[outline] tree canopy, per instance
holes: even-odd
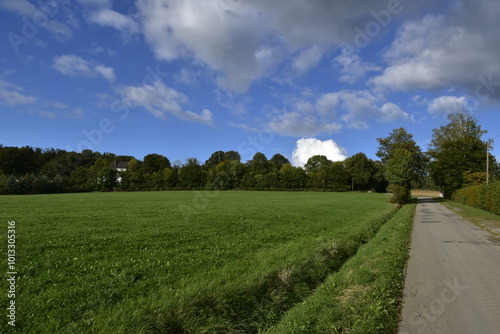
[[[61,150],[26,147],[7,147],[0,145],[0,193],[11,194],[98,191],[122,191],[188,189],[201,189],[296,190],[347,191],[352,190],[385,192],[390,182],[392,190],[408,198],[409,188],[423,177],[427,185],[431,178],[449,194],[462,186],[485,183],[486,158],[487,144],[481,139],[485,133],[472,116],[465,114],[450,114],[448,124],[434,130],[431,148],[427,154],[423,153],[411,134],[403,128],[394,129],[386,138],[377,138],[379,145],[376,154],[380,161],[371,160],[362,151],[342,161],[331,162],[325,155],[315,155],[309,158],[304,167],[292,166],[284,155],[277,153],[269,159],[261,152],[255,153],[251,160],[242,163],[240,154],[236,151],[215,151],[202,165],[197,158],[189,158],[183,163],[177,161],[172,165],[167,157],[157,153],[147,154],[142,161],[131,156],[118,156],[112,153],[102,153],[84,149],[81,153]],[[494,157],[490,155],[490,181],[500,177],[500,170]],[[125,171],[117,165],[124,166],[125,161],[128,165]]]

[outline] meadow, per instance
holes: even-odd
[[[16,267],[18,274],[16,297],[16,329],[23,333],[240,333],[275,332],[292,332],[315,333],[314,329],[293,320],[294,309],[308,303],[334,275],[342,275],[341,267],[361,249],[369,246],[382,225],[386,230],[394,215],[407,215],[397,219],[400,237],[387,238],[370,252],[375,254],[377,250],[388,249],[387,255],[376,258],[386,267],[388,258],[398,259],[388,271],[396,275],[381,274],[381,279],[401,281],[411,221],[410,207],[396,212],[387,195],[354,193],[274,192],[187,192],[98,193],[13,196],[0,196],[1,214],[4,228],[0,247],[5,255],[7,247],[7,221],[16,220]],[[394,306],[383,308],[391,331],[397,323],[397,301],[400,285],[394,284],[391,291],[372,300],[375,305],[387,302]],[[330,332],[342,332],[342,328],[330,322]],[[7,295],[2,292],[1,305],[8,305]],[[10,331],[4,319],[1,324],[2,332]],[[1,290],[8,290],[5,281]]]

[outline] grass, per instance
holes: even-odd
[[[498,237],[500,237],[500,216],[490,212],[482,210],[466,205],[449,200],[441,200],[440,202],[446,206],[446,207],[465,218],[481,228],[493,234]]]
[[[416,205],[411,204],[405,206],[388,222],[382,227],[377,235],[367,244],[361,247],[356,256],[352,257],[339,271],[331,275],[319,289],[309,298],[289,311],[277,325],[266,333],[272,334],[311,333],[396,333],[399,321],[400,303],[404,278],[404,268],[407,260],[412,222]]]
[[[367,243],[394,212],[385,195],[368,194],[261,192],[151,192],[147,193],[99,193],[0,197],[3,221],[16,220],[16,268],[18,272],[16,329],[24,333],[225,333],[262,332],[279,323],[284,313],[314,293],[327,277],[355,253],[360,245]],[[1,238],[1,249],[6,250],[6,231]],[[8,305],[7,295],[2,293],[1,304]],[[6,332],[4,321],[0,328]]]

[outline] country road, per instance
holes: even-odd
[[[435,334],[500,334],[500,242],[487,233],[430,198],[419,198],[414,223],[410,253],[403,296],[402,320],[399,329],[399,334],[412,334],[416,333]]]

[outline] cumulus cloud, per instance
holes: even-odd
[[[500,98],[500,84],[494,80],[500,76],[500,65],[498,61],[498,55],[500,51],[500,2],[492,0],[482,0],[479,5],[476,1],[463,1],[453,4],[445,14],[439,15],[428,15],[421,19],[410,21],[404,23],[391,46],[384,55],[388,65],[382,74],[374,78],[371,82],[378,87],[386,87],[393,90],[434,89],[447,89],[452,86],[457,86],[463,89],[470,95],[477,95]]]
[[[313,97],[310,101],[304,97],[284,102],[286,106],[281,109],[275,109],[271,112],[275,115],[269,123],[271,130],[282,135],[300,137],[312,137],[320,135],[338,133],[345,125],[349,128],[361,130],[369,128],[369,121],[374,120],[380,122],[390,122],[398,120],[412,120],[411,116],[394,103],[385,101],[382,96],[376,96],[366,90],[356,91],[342,90],[344,91],[332,92]]]
[[[255,79],[272,75],[281,62],[290,60],[293,69],[303,72],[315,68],[326,52],[346,42],[352,42],[355,33],[354,28],[374,19],[369,14],[371,10],[387,9],[387,0],[359,1],[346,3],[341,1],[312,1],[300,0],[287,2],[286,6],[279,0],[238,1],[234,0],[138,0],[137,4],[144,35],[157,58],[169,61],[180,58],[191,58],[215,72],[217,82],[222,88],[245,93]],[[410,11],[416,4],[410,2],[403,9]]]
[[[120,88],[116,91],[123,97],[124,104],[143,107],[156,117],[162,119],[167,119],[167,115],[173,115],[181,119],[202,124],[209,125],[213,124],[212,114],[209,110],[205,109],[198,113],[183,109],[182,105],[189,102],[187,96],[165,85],[160,81],[156,81],[150,85],[145,84],[141,86],[128,86]]]
[[[73,55],[63,55],[54,58],[53,67],[59,72],[65,75],[73,76],[77,76],[92,77],[101,76],[110,82],[115,81],[115,77],[113,68],[91,62],[84,59],[80,57]]]
[[[31,104],[37,101],[36,97],[24,94],[22,88],[16,85],[11,84],[5,81],[0,79],[0,104],[8,106],[14,106],[24,104]]]
[[[334,93],[338,96],[340,102],[339,104],[344,112],[342,118],[349,128],[358,129],[360,130],[369,128],[368,122],[373,119],[380,122],[389,122],[397,120],[406,120],[411,118],[408,113],[404,112],[396,105],[390,102],[384,103],[383,97],[374,95],[365,89],[361,91],[342,91]]]
[[[333,121],[326,121],[319,118],[312,114],[307,114],[297,111],[290,111],[277,116],[270,122],[269,126],[272,131],[282,135],[297,137],[308,136],[322,134],[329,134],[338,132],[342,127],[342,125]]]
[[[314,138],[303,138],[298,140],[297,140],[295,148],[292,155],[292,163],[294,166],[303,167],[307,162],[309,158],[315,155],[322,155],[326,156],[329,160],[334,161],[342,161],[347,158],[347,154],[346,150],[330,139],[331,140],[322,141],[318,139]]]
[[[386,122],[394,121],[399,119],[403,120],[407,120],[411,117],[398,106],[391,102],[387,102],[389,103],[386,103],[380,108],[379,117],[378,119],[381,121]]]
[[[441,96],[441,97],[433,99],[429,104],[427,111],[431,114],[439,114],[462,113],[467,113],[469,109],[468,101],[465,97],[447,96]]]

